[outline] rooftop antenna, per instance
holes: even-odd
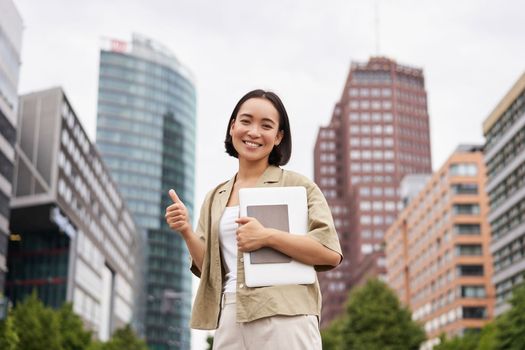
[[[379,0],[375,0],[374,4],[375,20],[375,46],[376,56],[379,56],[380,48],[380,41],[379,22]]]

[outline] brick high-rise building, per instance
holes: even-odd
[[[431,158],[427,101],[422,69],[401,65],[390,59],[382,57],[372,57],[367,63],[352,63],[340,101],[336,103],[330,124],[320,129],[315,148],[315,179],[325,195],[332,210],[345,257],[343,264],[339,268],[320,275],[320,281],[323,294],[323,326],[327,325],[335,316],[341,312],[351,286],[362,283],[365,278],[371,275],[385,276],[384,257],[382,250],[383,234],[396,217],[397,212],[401,206],[398,189],[401,180],[406,174],[431,172]]]
[[[480,146],[460,146],[432,177],[401,213],[385,235],[386,250],[387,282],[394,289],[399,297],[413,311],[413,318],[424,325],[428,340],[422,345],[422,349],[430,349],[439,342],[440,334],[445,333],[450,337],[460,335],[466,331],[479,330],[492,317],[494,301],[494,288],[491,282],[492,266],[490,250],[490,227],[487,219],[488,209],[488,199],[485,190],[486,177],[482,151]]]

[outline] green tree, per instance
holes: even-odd
[[[116,330],[111,338],[108,342],[103,344],[102,350],[146,350],[148,349],[144,341],[137,337],[129,324],[123,328]]]
[[[495,349],[508,350],[520,350],[525,349],[525,284],[522,284],[513,290],[513,295],[510,301],[511,309],[506,312],[501,317],[496,320],[496,336],[497,342]]]
[[[35,291],[15,307],[12,314],[15,331],[18,335],[19,339],[18,349],[29,350],[39,350],[44,349],[63,350],[61,342],[61,337],[58,316],[56,312],[50,308],[46,308],[38,298]]]
[[[321,330],[322,344],[322,350],[341,350],[341,336],[342,330],[341,330],[343,319],[336,319],[331,322],[329,326]]]
[[[485,325],[481,332],[480,337],[477,348],[477,350],[493,350],[497,348],[497,320]]]
[[[433,348],[433,350],[476,350],[479,342],[480,334],[478,333],[470,332],[461,337],[454,337],[451,339],[447,339],[444,333],[440,338],[442,342]]]
[[[9,316],[1,322],[0,320],[0,349],[5,350],[16,350],[19,342],[19,338],[14,328],[13,321],[13,317]]]
[[[411,314],[407,308],[401,306],[399,300],[392,290],[384,283],[376,279],[371,279],[362,287],[358,288],[351,292],[346,309],[346,314],[341,327],[342,349],[367,350],[371,349],[394,350],[405,350],[418,349],[421,342],[425,340],[425,334],[421,326],[411,319]]]
[[[91,332],[85,330],[81,318],[73,312],[72,304],[68,303],[64,303],[58,311],[58,316],[63,350],[87,350],[90,344],[92,336]]]

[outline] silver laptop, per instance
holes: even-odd
[[[306,188],[298,186],[296,187],[284,187],[246,188],[239,190],[240,216],[246,216],[255,217],[263,226],[276,229],[298,235],[305,235],[308,230],[308,212]],[[266,247],[255,251],[244,254],[245,283],[249,287],[255,287],[291,284],[310,284],[315,282],[316,274],[313,267],[296,261],[281,252]]]

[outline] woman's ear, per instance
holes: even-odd
[[[233,129],[234,127],[235,119],[232,119],[230,123],[229,134],[231,137],[232,135]]]
[[[275,144],[274,142],[275,146],[277,146],[281,143],[284,136],[284,132],[285,131],[281,130],[277,133],[276,137]]]

